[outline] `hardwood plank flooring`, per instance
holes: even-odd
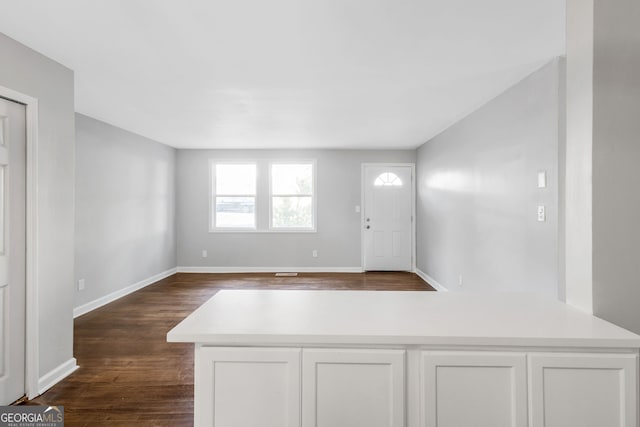
[[[272,274],[176,274],[78,318],[74,322],[74,353],[80,367],[76,372],[39,397],[24,404],[61,405],[65,406],[65,426],[71,426],[193,426],[193,344],[166,343],[166,333],[199,306],[221,289],[315,289],[338,290],[413,290],[434,291],[431,287],[413,273],[399,273],[369,272],[361,274],[301,274],[296,277],[276,277]]]

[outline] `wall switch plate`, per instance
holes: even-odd
[[[539,222],[543,222],[546,220],[546,216],[545,207],[544,205],[539,205],[537,208],[537,218]]]
[[[317,250],[313,250],[312,253],[312,257],[317,258],[318,256],[318,252]]]
[[[461,287],[463,286],[463,277],[461,273],[458,278],[458,286]]]
[[[85,288],[85,279],[79,279],[77,283],[78,291],[83,291]]]
[[[356,205],[355,207],[355,211],[356,213],[360,213],[361,211],[361,209],[359,205]]]
[[[538,188],[546,188],[547,186],[547,180],[546,171],[541,171],[539,172],[538,173]]]
[[[208,256],[208,251],[206,250],[202,250],[202,258],[207,258]]]

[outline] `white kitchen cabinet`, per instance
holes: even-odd
[[[405,384],[405,372],[404,368],[405,350],[385,350],[305,349],[303,353],[302,396],[303,427],[352,427],[356,426],[379,427],[403,427],[405,410],[404,398]]]
[[[637,370],[638,358],[637,354],[592,354],[532,353],[529,357],[531,408],[531,427],[637,427]]]
[[[527,427],[638,427],[638,372],[639,336],[593,316],[540,296],[516,294],[497,295],[425,292],[275,291],[223,290],[217,294],[168,333],[169,342],[195,342],[195,427]]]
[[[195,372],[195,426],[232,427],[300,427],[300,349],[276,348],[231,348],[201,347],[196,349]]]
[[[421,427],[456,427],[463,426],[486,427],[527,427],[527,387],[526,354],[522,353],[424,351],[422,355],[421,372]]]

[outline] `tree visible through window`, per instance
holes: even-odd
[[[271,228],[278,229],[314,229],[314,224],[314,178],[313,163],[279,163],[271,165]]]

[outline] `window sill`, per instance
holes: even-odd
[[[210,229],[208,233],[234,234],[232,233],[247,234],[301,234],[310,234],[317,233],[316,229],[305,230],[301,229],[287,230],[282,230],[278,229],[274,230],[258,230],[250,229],[252,230],[232,229]]]

